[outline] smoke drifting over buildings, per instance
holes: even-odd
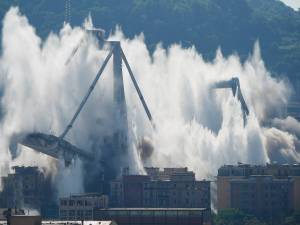
[[[176,44],[167,49],[158,46],[151,56],[148,50],[142,34],[129,41],[118,28],[115,33],[110,35],[109,40],[119,40],[131,66],[153,116],[156,129],[152,129],[128,75],[124,70],[124,80],[128,117],[130,145],[128,157],[121,162],[122,166],[129,166],[134,172],[143,173],[143,166],[174,167],[188,167],[195,172],[197,177],[208,177],[216,173],[218,167],[224,164],[234,164],[238,162],[261,164],[274,160],[284,162],[300,161],[300,154],[297,150],[300,125],[293,118],[281,119],[282,109],[289,99],[289,87],[284,81],[273,78],[266,68],[260,55],[259,44],[255,44],[253,52],[243,64],[236,54],[225,58],[219,49],[213,62],[206,62],[194,48],[185,49]],[[69,65],[65,65],[66,60],[83,35],[84,30],[78,27],[72,28],[67,25],[62,28],[59,34],[52,34],[44,41],[37,36],[34,29],[24,16],[20,15],[17,8],[11,8],[3,20],[2,54],[0,60],[0,85],[3,89],[1,100],[1,108],[4,113],[0,123],[0,176],[7,174],[13,165],[31,165],[43,167],[57,185],[59,195],[82,192],[85,174],[81,161],[76,161],[68,169],[61,163],[19,145],[13,159],[9,147],[11,136],[18,133],[26,133],[36,131],[59,135],[64,129],[87,90],[107,53],[98,48],[95,40],[83,43]],[[112,92],[112,66],[110,62],[94,91],[66,139],[75,145],[87,151],[95,151],[95,158],[104,153],[101,144],[105,141],[105,137],[112,135],[114,128],[112,114],[114,109]],[[209,87],[213,82],[230,79],[234,76],[239,78],[244,97],[251,111],[245,128],[239,102],[228,90],[211,91]]]

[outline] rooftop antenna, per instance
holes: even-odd
[[[71,22],[71,0],[65,0],[65,19],[64,23],[66,24]]]

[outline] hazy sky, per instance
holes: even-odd
[[[280,0],[283,2],[287,5],[295,9],[296,10],[298,10],[300,7],[300,0]]]

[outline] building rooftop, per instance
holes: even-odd
[[[238,163],[237,165],[225,165],[219,168],[218,171],[218,176],[250,176],[269,175],[278,177],[299,176],[300,176],[300,164],[279,164],[275,163],[263,165],[254,165]]]
[[[70,198],[75,198],[90,197],[100,197],[104,194],[98,193],[78,193],[76,194],[72,194],[71,193]]]
[[[104,209],[99,209],[97,210],[108,211],[140,211],[205,211],[209,209],[207,208],[108,208]]]
[[[79,221],[71,221],[63,220],[65,221],[59,220],[51,220],[47,221],[43,221],[42,220],[41,225],[117,225],[117,223],[113,221]],[[5,220],[1,221],[0,220],[0,225],[7,225],[7,221],[3,221]],[[24,225],[26,225],[25,223]]]
[[[150,180],[170,181],[174,180],[195,180],[195,174],[193,171],[189,171],[187,167],[169,168],[163,168],[163,170],[159,170],[161,169],[157,167],[145,167],[145,170],[150,178],[152,179]]]
[[[113,221],[83,221],[83,224],[82,221],[42,221],[42,225],[83,225],[81,224],[86,225],[118,225]]]

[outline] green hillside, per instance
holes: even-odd
[[[108,31],[114,29],[117,24],[121,26],[125,34],[130,37],[143,32],[149,48],[153,49],[158,42],[162,42],[165,47],[175,42],[180,43],[185,47],[193,45],[208,59],[214,58],[216,49],[221,45],[223,53],[227,55],[236,52],[244,59],[249,55],[256,40],[260,41],[263,56],[268,68],[275,75],[286,75],[292,79],[300,77],[300,13],[293,10],[277,0],[169,0],[72,0],[72,25],[79,25],[88,14],[92,15],[95,25],[103,28]],[[57,31],[62,25],[64,18],[64,0],[1,0],[0,7],[0,15],[1,19],[10,5],[19,5],[22,12],[28,16],[31,23],[36,26],[39,34],[45,38],[50,31]]]

